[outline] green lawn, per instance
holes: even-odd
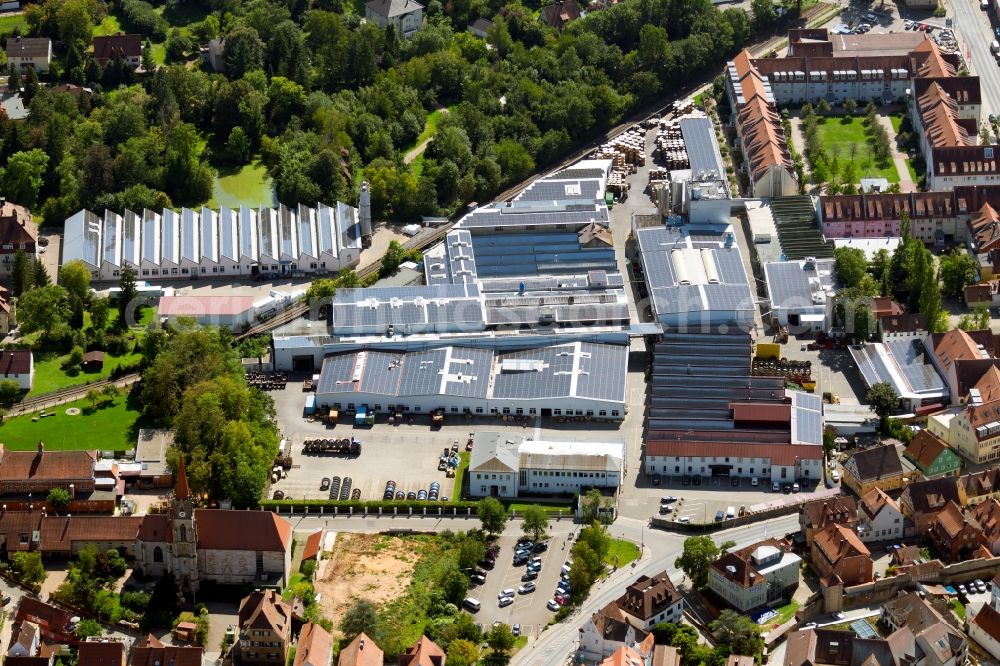
[[[440,119],[444,112],[439,108],[428,115],[423,131],[418,136],[412,145],[401,151],[404,156],[423,142],[431,138],[436,131]],[[419,177],[422,171],[423,161],[423,151],[410,162],[410,167],[415,175]]]
[[[952,599],[949,604],[954,612],[960,620],[964,621],[966,617],[966,607],[960,600],[956,599]]]
[[[863,117],[838,117],[820,118],[818,126],[819,136],[828,155],[832,157],[836,154],[841,161],[850,160],[852,147],[857,147],[854,159],[857,165],[858,178],[871,177],[884,177],[891,183],[899,183],[899,176],[893,162],[881,169],[870,156],[870,150],[863,123]]]
[[[625,566],[629,564],[640,556],[640,550],[639,546],[628,540],[614,539],[605,559],[605,563],[612,566],[621,567]]]
[[[273,185],[264,165],[257,160],[235,172],[227,173],[220,172],[213,185],[213,197],[206,205],[211,208],[217,209],[221,207],[239,208],[242,204],[249,207],[270,206],[275,205]]]
[[[117,34],[117,33],[122,31],[122,27],[118,17],[112,14],[108,14],[99,25],[94,28],[93,35],[96,36],[105,36]]]
[[[109,377],[113,370],[122,365],[133,365],[140,361],[142,355],[131,353],[118,357],[106,356],[103,369],[98,372],[81,372],[75,375],[68,375],[62,369],[62,364],[68,359],[69,355],[43,351],[35,353],[35,376],[32,390],[28,394],[31,398],[72,386],[94,382]]]
[[[18,28],[22,34],[26,31],[27,23],[24,13],[21,14],[13,15],[6,15],[0,16],[0,33],[9,34],[13,33]]]
[[[0,439],[9,450],[35,450],[39,441],[44,441],[47,450],[79,450],[83,449],[124,450],[135,446],[135,427],[140,417],[140,413],[129,407],[125,396],[120,396],[106,406],[93,409],[85,399],[51,408],[57,415],[40,419],[37,414],[5,418],[0,426]],[[80,416],[68,416],[65,410],[73,406],[84,411]]]
[[[522,514],[528,507],[535,506],[540,506],[547,512],[552,515],[563,515],[568,516],[572,514],[573,509],[567,502],[557,503],[545,503],[540,501],[535,503],[519,502],[504,503],[508,511],[515,511]]]
[[[165,43],[151,43],[150,54],[153,61],[156,65],[165,65]]]
[[[778,615],[773,621],[773,624],[779,626],[790,620],[794,615],[795,612],[799,609],[800,605],[798,602],[793,601],[785,605],[775,609]]]
[[[470,452],[466,451],[461,451],[459,455],[460,462],[456,472],[453,492],[451,496],[452,499],[458,501],[461,497],[463,480],[468,468],[470,460]]]

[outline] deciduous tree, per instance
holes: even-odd
[[[709,536],[693,536],[685,539],[682,554],[675,559],[674,566],[683,571],[692,582],[693,587],[700,589],[707,585],[709,567],[720,555],[720,549]]]
[[[537,542],[545,538],[547,529],[549,525],[549,516],[543,507],[536,505],[531,505],[524,510],[522,518],[522,528],[525,534],[531,536],[532,540]]]
[[[477,515],[481,521],[484,529],[492,536],[503,531],[508,518],[507,512],[503,505],[496,498],[490,497],[486,497],[479,501],[477,505]]]

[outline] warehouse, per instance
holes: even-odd
[[[200,277],[230,277],[335,272],[358,264],[364,236],[372,231],[363,229],[359,210],[339,202],[334,207],[319,204],[314,208],[302,205],[295,207],[222,209],[217,212],[207,208],[174,210],[166,209],[160,214],[147,209],[140,214],[126,210],[122,216],[106,210],[103,217],[83,209],[66,220],[62,262],[82,260],[96,281],[118,281],[121,271],[128,265],[143,279],[188,279]]]
[[[833,259],[824,259],[807,258],[800,261],[771,262],[763,265],[769,297],[772,307],[772,316],[776,318],[781,326],[791,326],[798,332],[827,330],[832,319],[833,291]]]
[[[581,494],[590,488],[597,488],[618,490],[624,475],[625,443],[531,441],[516,433],[490,432],[476,432],[468,471],[470,494],[474,497],[490,496],[512,498],[524,494]]]
[[[879,343],[866,343],[862,345],[853,345],[848,349],[868,388],[879,383],[890,383],[906,410],[915,411],[922,406],[939,402],[947,404],[950,399],[949,387],[925,354],[922,340],[898,339]]]
[[[441,408],[449,413],[525,416],[573,416],[622,421],[625,413],[626,374],[628,350],[624,346],[575,342],[544,347],[503,353],[488,349],[448,346],[418,351],[364,350],[333,355],[324,360],[316,396],[316,408],[353,411],[363,404],[376,413],[386,413],[392,410],[425,414]]]
[[[683,328],[729,325],[752,327],[756,307],[742,259],[730,227],[697,228],[664,226],[659,215],[633,215],[633,233],[638,242],[642,268],[652,304],[654,316],[665,326]]]
[[[239,332],[254,321],[254,298],[250,296],[165,296],[160,298],[157,313],[160,318],[173,321],[183,318],[192,319],[203,326],[224,326],[235,332]]]

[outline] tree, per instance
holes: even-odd
[[[538,505],[530,505],[523,513],[523,517],[522,528],[525,534],[531,536],[532,540],[536,542],[540,541],[545,538],[547,529],[549,525],[549,517],[544,508]]]
[[[599,489],[593,488],[588,490],[583,499],[582,518],[581,522],[584,524],[591,524],[598,519],[601,502],[603,497]]]
[[[941,295],[939,288],[937,272],[933,269],[933,266],[929,266],[925,272],[925,277],[921,288],[919,302],[919,310],[927,319],[929,328],[936,333],[940,325],[939,320],[942,314]]]
[[[463,540],[459,549],[458,564],[461,569],[470,569],[477,565],[485,557],[486,551],[486,545],[479,539],[467,536]]]
[[[362,632],[366,634],[377,643],[383,638],[376,607],[369,601],[365,599],[357,599],[346,611],[340,622],[339,627],[346,640],[351,640]]]
[[[110,304],[108,298],[98,298],[92,300],[90,305],[91,323],[95,330],[102,331],[106,329],[110,313]]]
[[[867,260],[863,250],[849,247],[841,247],[834,250],[835,264],[835,271],[838,279],[843,286],[849,288],[857,286],[866,273],[867,269]]]
[[[87,618],[82,620],[76,625],[75,635],[80,640],[84,640],[91,637],[103,635],[103,628],[100,623],[92,619]]]
[[[958,297],[962,295],[966,286],[975,282],[977,275],[977,262],[969,253],[964,251],[953,250],[940,258],[940,276],[944,294],[951,297]]]
[[[31,287],[32,277],[27,256],[23,250],[18,249],[15,254],[11,270],[11,278],[13,295],[18,297]]]
[[[478,662],[480,655],[479,647],[471,641],[463,639],[456,639],[451,642],[447,650],[447,664],[457,666],[475,666]]]
[[[414,258],[414,252],[406,249],[398,241],[392,240],[389,244],[382,260],[382,264],[380,273],[384,276],[394,275],[402,262],[420,257],[418,252]]]
[[[719,643],[729,647],[731,654],[754,655],[762,653],[764,646],[764,641],[761,635],[759,626],[748,617],[727,609],[721,612],[718,618],[710,623],[709,627],[713,635]]]
[[[71,298],[74,298],[85,304],[89,298],[89,293],[91,274],[84,263],[80,260],[73,260],[63,265],[59,271],[58,282],[67,292]]]
[[[65,512],[71,500],[69,492],[62,488],[53,488],[48,494],[46,501],[50,508],[58,513]]]
[[[47,573],[42,562],[40,553],[37,551],[28,552],[20,551],[11,555],[10,559],[11,563],[11,567],[19,579],[28,585],[34,587],[40,585],[47,578]]]
[[[845,112],[849,115],[853,115],[858,107],[857,102],[853,98],[849,98],[844,101],[843,105]]]
[[[0,400],[5,404],[11,404],[17,400],[20,395],[21,391],[20,387],[17,381],[12,379],[4,379],[0,381]]]
[[[752,0],[751,5],[751,11],[753,18],[753,27],[758,33],[766,30],[772,26],[777,19],[776,11],[772,0]]]
[[[460,605],[466,596],[470,581],[469,577],[458,570],[457,566],[453,562],[451,566],[441,579],[439,585],[441,591],[446,601],[453,604]]]
[[[232,30],[225,38],[224,58],[226,67],[226,74],[233,80],[242,78],[246,73],[254,70],[261,69],[263,63],[264,45],[257,31],[247,26],[241,26]]]
[[[131,308],[137,307],[138,303],[135,303],[138,293],[134,271],[130,266],[125,266],[121,272],[119,282],[119,292],[117,304],[119,316],[118,325],[121,328],[125,328],[134,322],[129,321],[127,316]]]
[[[0,169],[0,186],[8,199],[29,208],[36,208],[38,193],[43,184],[45,175],[49,162],[49,156],[42,150],[37,147],[31,150],[17,152],[10,156],[5,169]]]
[[[32,282],[34,287],[43,287],[51,284],[51,280],[47,270],[41,260],[35,260],[32,264]]]
[[[831,106],[825,98],[821,98],[817,104],[817,109],[820,113],[824,115],[828,115],[831,111]]]
[[[63,287],[56,285],[33,289],[24,293],[18,303],[18,323],[23,333],[30,333],[41,330],[46,334],[56,328],[58,324],[65,323],[69,318],[68,294]]]
[[[702,588],[707,584],[709,567],[720,555],[720,549],[709,536],[693,536],[685,539],[682,554],[675,559],[674,566],[682,570],[692,582],[693,587]]]
[[[485,636],[485,641],[494,652],[504,655],[508,653],[515,645],[516,639],[510,626],[505,623],[500,623],[492,626]]]
[[[86,392],[85,399],[91,404],[91,408],[97,407],[96,405],[101,396],[100,392],[95,388],[91,388]]]
[[[884,421],[898,406],[899,398],[891,384],[884,382],[880,382],[873,385],[869,390],[866,398],[873,411]]]
[[[484,529],[492,536],[503,531],[508,518],[507,512],[503,505],[496,498],[490,497],[486,497],[479,501],[477,505],[477,514],[481,521]]]

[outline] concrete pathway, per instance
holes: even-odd
[[[896,137],[896,133],[892,125],[890,117],[883,115],[879,115],[878,120],[886,130],[891,140],[891,145],[893,150],[892,157],[898,174],[899,180],[900,191],[904,193],[916,191],[917,188],[911,177],[907,164],[908,156],[897,149]]]

